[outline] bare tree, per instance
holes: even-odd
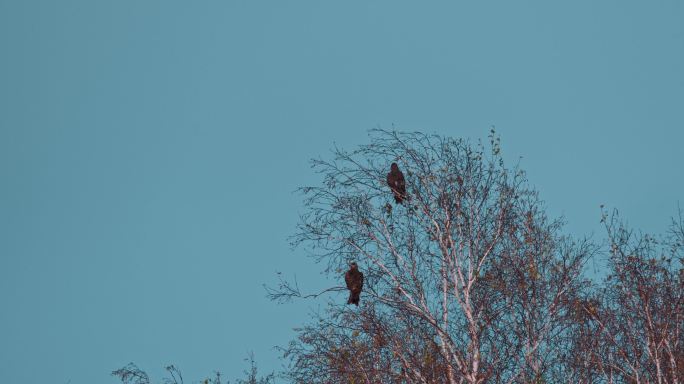
[[[129,364],[112,372],[112,375],[120,379],[123,384],[151,384],[148,374],[133,363]],[[251,352],[245,360],[249,363],[249,369],[244,372],[244,378],[235,380],[235,384],[275,384],[275,376],[273,373],[263,376],[259,376],[256,362]],[[185,384],[180,370],[175,365],[170,365],[165,368],[168,376],[162,379],[161,384]],[[200,383],[205,384],[222,384],[222,374],[216,371],[213,376],[201,380]],[[230,384],[230,381],[225,381],[225,384]]]
[[[576,334],[575,349],[584,352],[575,363],[578,372],[589,382],[623,383],[684,383],[684,271],[683,267],[684,227],[681,214],[672,222],[670,234],[662,238],[634,232],[620,221],[616,211],[611,216],[604,212],[603,218],[608,234],[610,250],[609,264],[610,272],[603,284],[595,290],[592,300],[578,303],[586,320]]]
[[[112,375],[117,377],[125,384],[149,384],[150,382],[149,376],[135,364],[129,362],[129,364],[119,369],[112,372]],[[162,380],[162,384],[183,384],[183,378],[181,373],[174,365],[170,365],[164,368],[170,375]]]
[[[503,383],[542,382],[555,373],[553,368],[564,355],[559,347],[570,336],[574,298],[580,296],[582,263],[595,251],[588,241],[575,242],[560,235],[561,221],[548,219],[537,193],[528,185],[521,169],[504,167],[498,139],[492,130],[488,147],[461,140],[417,133],[400,133],[378,130],[371,132],[371,143],[351,152],[336,148],[333,160],[314,160],[313,165],[323,176],[323,185],[303,188],[306,208],[293,243],[308,246],[327,273],[337,279],[349,262],[357,260],[366,277],[360,312],[334,305],[319,318],[320,323],[303,329],[299,339],[285,351],[294,366],[289,378],[302,383],[360,382],[369,383]],[[390,163],[398,163],[406,178],[407,198],[403,205],[392,205],[393,194],[385,182]],[[296,285],[285,282],[270,297],[281,300],[302,295]],[[386,343],[381,349],[375,341],[378,337]]]
[[[237,379],[236,384],[274,384],[275,375],[271,373],[265,376],[261,377],[258,374],[257,364],[256,364],[253,353],[250,353],[247,360],[249,363],[249,369],[243,373],[247,376],[243,379]]]
[[[112,372],[112,375],[117,377],[121,380],[123,384],[149,384],[150,380],[148,375],[134,364],[130,363],[123,367]]]

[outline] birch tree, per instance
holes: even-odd
[[[323,176],[321,185],[303,188],[305,208],[293,243],[307,248],[329,276],[338,280],[350,261],[356,261],[366,276],[360,311],[341,305],[332,305],[318,318],[319,322],[301,330],[300,339],[285,350],[293,365],[290,378],[299,383],[355,383],[514,383],[545,382],[564,353],[558,348],[569,335],[575,297],[580,295],[582,266],[595,249],[586,240],[576,241],[561,235],[562,220],[547,218],[544,205],[518,166],[508,168],[501,156],[499,139],[492,130],[488,145],[433,135],[372,130],[370,143],[351,151],[335,148],[332,159],[313,160],[313,168]],[[403,204],[395,204],[385,180],[391,162],[398,163],[405,176],[408,198]],[[279,299],[302,295],[298,288],[285,282],[271,297]],[[335,364],[307,364],[315,356]],[[377,344],[378,333],[384,343]]]
[[[576,334],[575,348],[577,357],[575,363],[576,370],[585,382],[678,384],[684,382],[684,268],[684,224],[681,214],[673,221],[668,235],[660,237],[636,232],[621,222],[616,212],[610,215],[604,213],[603,217],[608,235],[610,272],[602,284],[595,290],[592,300],[578,303],[586,320]]]

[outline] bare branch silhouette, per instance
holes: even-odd
[[[537,193],[527,183],[523,170],[505,167],[498,138],[492,130],[488,146],[434,135],[373,130],[370,143],[352,151],[334,148],[332,160],[316,159],[311,164],[322,177],[321,185],[302,188],[305,208],[292,245],[306,247],[331,279],[340,279],[349,262],[357,261],[366,278],[360,311],[351,311],[340,305],[331,305],[314,326],[302,328],[300,339],[284,351],[293,362],[290,380],[303,383],[354,382],[398,382],[481,383],[487,381],[505,383],[532,382],[551,376],[564,351],[558,347],[572,325],[570,317],[572,298],[580,295],[582,265],[596,250],[587,240],[575,241],[559,233],[563,221],[547,219]],[[296,282],[284,282],[269,296],[276,300],[294,297],[317,298],[319,294],[302,295]],[[388,171],[393,162],[402,170],[401,191],[388,187]]]

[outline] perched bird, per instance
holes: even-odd
[[[394,194],[395,202],[401,205],[406,197],[406,188],[405,181],[403,173],[399,169],[397,163],[392,163],[390,172],[387,175],[387,182],[393,193]]]
[[[356,263],[352,262],[350,265],[350,269],[345,273],[345,281],[346,285],[350,292],[350,295],[347,304],[354,304],[358,306],[360,299],[360,294],[362,290],[363,284],[363,273],[359,271]]]

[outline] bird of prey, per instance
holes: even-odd
[[[397,163],[392,163],[390,172],[387,175],[387,181],[388,185],[391,189],[394,195],[395,202],[398,204],[402,204],[405,198],[407,197],[406,192],[406,188],[405,181],[403,173],[399,169]]]
[[[350,265],[350,269],[345,273],[345,282],[350,294],[347,304],[354,304],[358,306],[363,285],[363,273],[359,271],[356,263],[352,262]]]

